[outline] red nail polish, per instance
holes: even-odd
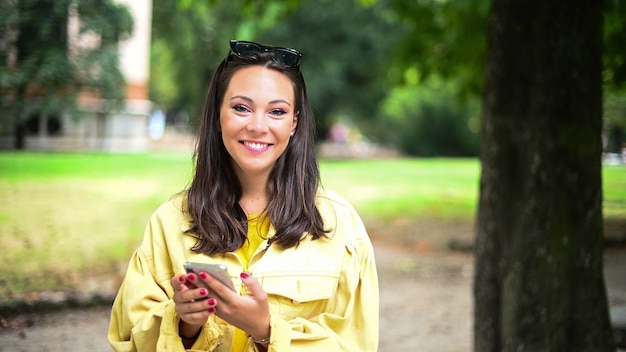
[[[214,299],[209,299],[208,301],[207,299],[207,304],[211,306],[215,306],[216,304],[216,300]]]
[[[240,276],[243,280],[244,279],[248,278],[249,276],[247,273],[243,272],[240,274]]]
[[[200,295],[204,296],[208,293],[207,292],[204,288],[199,291]]]
[[[182,283],[183,281],[184,283],[185,279],[184,275],[182,275],[178,277],[178,281]]]
[[[215,313],[216,309],[212,307],[208,309],[208,312],[212,314]]]
[[[196,280],[195,279],[195,275],[193,274],[188,274],[188,279],[192,281]]]
[[[205,279],[207,278],[207,274],[204,272],[202,272],[199,274],[200,278]]]

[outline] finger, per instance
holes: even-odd
[[[203,324],[207,320],[209,316],[215,313],[216,311],[217,300],[210,298],[208,299],[203,299],[198,301],[182,302],[184,303],[175,304],[175,310],[181,319],[190,324]],[[205,288],[200,290],[206,290]]]
[[[182,312],[176,311],[181,319],[189,324],[196,325],[201,325],[205,323],[210,316],[215,313],[216,309],[215,307],[211,307],[207,308],[205,306],[204,309],[196,311],[188,312]],[[193,303],[196,304],[198,303]]]
[[[170,280],[170,282],[173,288],[178,288],[181,284],[186,286],[190,288],[196,288],[196,286],[188,279],[186,275],[182,274],[181,275],[175,276]]]
[[[174,276],[170,281],[170,283],[173,288],[178,290],[180,286],[185,284],[186,279],[185,275],[177,275],[179,276]]]
[[[250,296],[252,296],[257,300],[263,300],[267,299],[267,294],[256,278],[255,278],[244,272],[243,271],[240,275],[242,282],[247,288]]]
[[[186,286],[181,284],[178,291],[174,293],[173,299],[176,304],[191,303],[202,300],[206,300],[209,295],[208,289],[205,288],[191,289]]]
[[[194,287],[202,287],[209,288],[206,284],[200,277],[204,277],[208,276],[206,273],[202,272],[198,274],[198,275],[194,273],[187,273],[186,277],[187,282]]]
[[[209,290],[203,287],[202,288],[192,289],[188,289],[184,291],[181,291],[181,295],[185,300],[187,302],[193,302],[197,301],[204,300],[209,296]]]
[[[202,271],[199,275],[198,281],[201,281],[201,285],[207,286],[212,294],[209,296],[214,296],[219,298],[223,300],[233,295],[238,296],[232,289],[225,285],[219,280],[208,274]]]
[[[213,298],[204,298],[204,299],[188,301],[177,303],[176,310],[179,314],[186,314],[207,311],[213,314],[215,310],[218,303],[217,299]]]

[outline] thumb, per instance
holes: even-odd
[[[240,275],[242,282],[247,288],[251,295],[257,299],[262,299],[266,297],[266,293],[261,285],[256,278],[252,277],[248,273],[242,272]]]

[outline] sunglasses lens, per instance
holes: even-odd
[[[291,51],[286,49],[276,49],[275,54],[275,60],[284,65],[290,67],[298,65],[300,59],[300,55],[296,52]]]
[[[245,42],[237,42],[236,49],[235,53],[240,56],[250,56],[258,53],[263,51],[263,49],[259,45],[255,43]]]

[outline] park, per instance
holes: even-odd
[[[1,340],[42,348],[30,332],[71,321],[97,321],[106,327],[108,306],[123,279],[127,261],[138,245],[149,217],[159,204],[188,188],[193,176],[193,138],[209,78],[228,51],[227,40],[235,38],[294,47],[303,53],[302,68],[315,117],[321,187],[341,192],[363,218],[376,252],[381,290],[381,350],[484,351],[542,350],[611,351],[624,347],[621,313],[626,303],[623,275],[626,245],[626,172],[624,154],[626,64],[623,57],[625,7],[619,2],[562,4],[553,0],[537,4],[507,0],[451,2],[338,1],[331,10],[325,0],[253,2],[174,0],[159,3],[93,0],[12,2],[0,10],[4,31],[0,72],[3,103],[0,107],[0,286]],[[45,18],[45,25],[31,18]]]

